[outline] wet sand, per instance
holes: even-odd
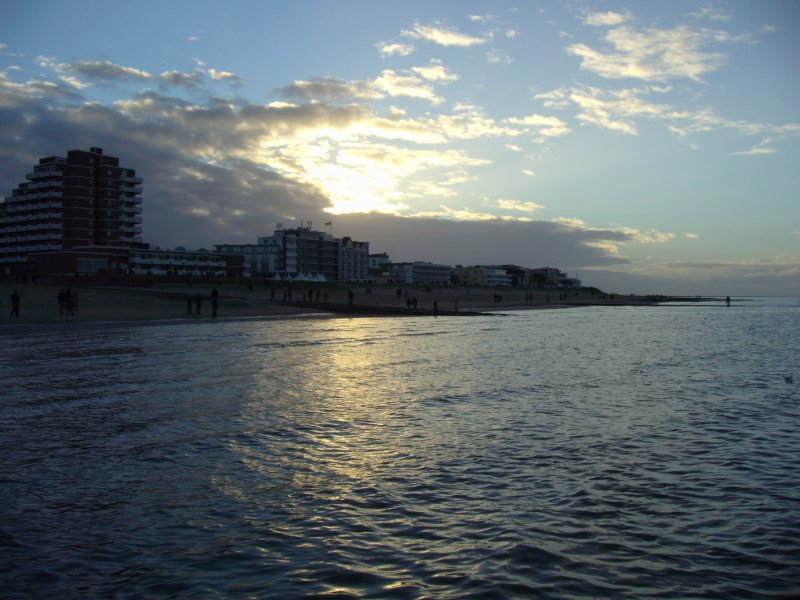
[[[211,292],[214,287],[219,291],[218,318],[247,318],[342,314],[350,316],[367,315],[433,315],[435,301],[439,315],[540,308],[554,308],[598,304],[652,304],[652,300],[643,297],[593,294],[589,291],[530,290],[452,287],[391,286],[297,285],[293,287],[291,301],[284,301],[285,288],[276,286],[273,300],[270,293],[274,286],[260,282],[248,283],[213,283],[197,282],[190,286],[185,283],[170,282],[140,285],[112,285],[70,280],[61,284],[49,283],[0,283],[0,324],[44,324],[176,320],[199,320],[212,318]],[[73,315],[59,314],[58,291],[67,287],[78,295],[78,309]],[[15,289],[21,297],[19,318],[10,317],[11,307],[10,296]],[[200,315],[195,314],[196,305],[189,314],[187,302],[198,294],[204,296]],[[417,298],[416,309],[407,305],[407,299]],[[348,302],[348,289],[353,291],[353,303]]]

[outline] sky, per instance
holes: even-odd
[[[222,243],[252,243],[276,229],[304,224],[369,243],[371,252],[388,252],[393,261],[426,261],[455,265],[511,263],[530,267],[555,266],[593,286],[618,293],[800,295],[800,2],[775,0],[604,2],[582,1],[403,1],[348,0],[119,2],[2,0],[0,27],[0,196],[9,196],[39,158],[97,146],[143,178],[143,239],[156,247],[199,249]]]

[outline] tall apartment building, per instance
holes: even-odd
[[[309,225],[286,229],[279,223],[273,237],[277,245],[281,248],[283,260],[283,269],[286,274],[300,274],[323,275],[325,279],[330,281],[339,279],[339,259],[340,241],[328,233],[312,230]]]
[[[142,179],[135,174],[135,170],[120,166],[118,158],[104,155],[101,148],[92,148],[88,151],[70,150],[65,157],[45,157],[25,176],[27,181],[18,185],[0,206],[0,267],[7,270],[27,264],[36,257],[43,258],[46,253],[57,262],[75,262],[75,257],[84,253],[106,253],[106,257],[94,257],[98,265],[116,266],[115,256],[124,257],[129,249],[141,248]],[[93,270],[85,261],[93,258],[84,256],[84,270]],[[66,251],[72,260],[64,261]],[[62,253],[61,257],[54,257],[53,253]]]
[[[308,226],[286,228],[279,222],[272,236],[257,238],[257,244],[214,244],[216,252],[232,255],[238,255],[243,258],[247,274],[254,276],[287,278],[303,277],[322,278],[327,281],[355,281],[364,282],[369,280],[369,242],[358,242],[349,237],[340,239],[327,232],[312,230],[310,221]]]

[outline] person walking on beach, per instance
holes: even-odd
[[[72,298],[72,293],[70,288],[67,288],[64,293],[64,310],[66,314],[70,316],[74,315],[73,309]]]
[[[195,313],[196,315],[200,315],[202,306],[203,298],[202,296],[199,292],[195,297],[194,301],[195,305]]]
[[[193,314],[192,297],[188,295],[187,300],[187,312],[188,316]]]
[[[212,317],[217,318],[218,300],[219,295],[217,289],[213,288],[211,293]]]
[[[57,297],[59,308],[59,315],[63,315],[66,301],[65,296],[65,289],[60,289],[57,295]]]
[[[10,317],[11,316],[19,318],[20,304],[20,297],[18,291],[14,290],[10,297],[12,309],[11,307]]]

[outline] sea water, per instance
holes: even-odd
[[[644,307],[602,307],[522,311],[484,317],[332,318],[59,328],[0,328],[0,596],[7,598],[231,598],[358,597],[387,598],[774,597],[800,594],[800,303],[784,298]]]

